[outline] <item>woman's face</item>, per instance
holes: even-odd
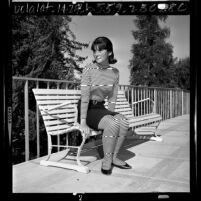
[[[96,48],[94,52],[93,50],[93,55],[96,62],[100,64],[108,64],[108,58],[109,54],[107,50],[104,49],[100,50]]]

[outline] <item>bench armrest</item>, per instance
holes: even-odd
[[[141,102],[148,101],[150,100],[152,104],[151,106],[152,112],[154,109],[154,101],[152,99],[148,98],[144,99],[131,103],[134,105]]]
[[[136,104],[140,102],[148,101],[148,100],[152,101],[153,104],[155,102],[149,98],[145,98],[147,99],[143,99],[132,103],[132,104]]]

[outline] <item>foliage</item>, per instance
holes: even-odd
[[[80,70],[79,65],[86,58],[76,55],[76,51],[88,46],[88,44],[82,43],[75,40],[75,36],[69,28],[69,23],[71,22],[71,18],[68,16],[22,16],[14,15],[13,18],[13,28],[12,32],[13,40],[13,75],[31,77],[54,78],[72,80],[73,78],[73,69]]]
[[[175,72],[174,76],[175,82],[176,82],[178,87],[183,89],[190,90],[190,59],[191,58],[187,57],[183,59],[179,59],[175,64]]]
[[[138,29],[132,32],[133,36],[137,43],[133,44],[131,52],[133,53],[133,57],[130,61],[129,67],[130,71],[130,84],[133,85],[156,86],[165,87],[171,87],[175,85],[174,81],[172,81],[171,70],[174,65],[174,59],[172,55],[173,53],[173,46],[164,40],[169,37],[170,31],[167,27],[161,28],[159,24],[159,20],[165,22],[168,16],[156,16],[152,15],[150,16],[140,15],[135,17],[137,18],[133,21]]]
[[[69,27],[71,20],[70,16],[55,16],[51,15],[45,16],[40,16],[12,15],[12,75],[14,76],[38,78],[42,78],[66,80],[70,81],[74,80],[74,70],[82,71],[79,66],[86,58],[83,57],[76,54],[76,51],[88,47],[88,44],[76,41],[76,37]],[[13,86],[13,91],[12,95],[13,101],[13,125],[12,129],[13,143],[14,148],[13,153],[21,151],[23,157],[24,141],[24,82],[15,80]],[[34,97],[31,92],[29,95],[29,116],[30,138],[30,144],[34,144],[36,136],[36,123],[35,117],[36,105]],[[29,81],[29,93],[35,84]],[[39,129],[40,131],[45,132],[44,126]],[[31,156],[35,151],[36,150],[31,150]],[[47,140],[40,139],[45,142]]]

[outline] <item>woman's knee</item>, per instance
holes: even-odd
[[[108,125],[107,129],[111,129],[115,131],[116,132],[118,132],[120,128],[120,123],[118,119],[113,118],[113,116],[111,116],[111,117],[108,121]]]
[[[118,119],[116,119],[112,116],[110,115],[108,115],[104,117],[103,118],[99,124],[99,127],[103,128],[101,129],[106,129],[116,131],[118,131],[120,127],[120,123]]]
[[[114,118],[118,119],[120,126],[126,129],[129,129],[129,124],[128,120],[124,115],[120,114],[114,116],[116,117]]]

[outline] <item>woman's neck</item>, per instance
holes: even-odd
[[[103,62],[101,63],[96,63],[98,67],[102,69],[106,69],[110,67],[108,62]]]

